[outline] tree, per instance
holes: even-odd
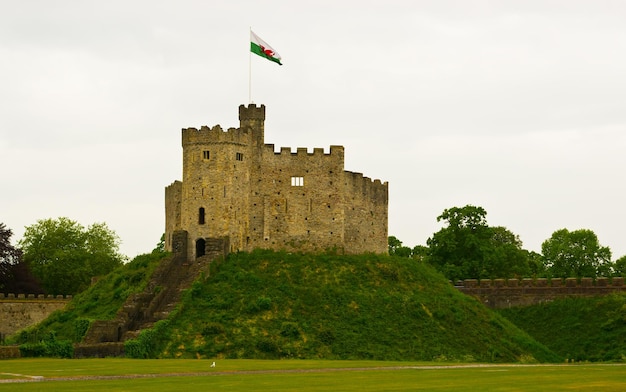
[[[412,250],[408,247],[402,245],[402,241],[401,241],[394,236],[390,236],[388,239],[388,250],[390,255],[394,256],[407,257],[411,257]]]
[[[601,246],[596,235],[593,231],[586,229],[575,230],[570,232],[566,229],[561,229],[554,232],[551,237],[542,243],[542,251],[547,271],[550,276],[558,278],[577,277],[575,278],[588,277],[605,276],[609,273],[611,265],[611,253],[610,248]]]
[[[6,227],[4,223],[0,223],[0,290],[5,293],[26,294],[36,294],[43,293],[43,289],[22,260],[22,253],[20,249],[13,246],[10,241],[12,235],[12,231]]]
[[[165,233],[163,233],[159,241],[156,246],[153,250],[152,252],[154,253],[156,252],[161,253],[165,253]]]
[[[0,223],[0,261],[4,264],[15,264],[20,259],[21,255],[21,251],[17,248],[11,245],[10,239],[12,235],[12,230],[6,227],[5,223]]]
[[[491,227],[487,225],[486,212],[482,207],[468,205],[462,208],[454,207],[446,210],[438,217],[436,221],[444,221],[448,224],[428,239],[427,244],[430,250],[428,261],[442,272],[448,278],[454,280],[458,279],[507,278],[526,275],[528,271],[527,255],[518,236],[503,227]]]
[[[532,251],[526,251],[527,259],[529,270],[530,275],[536,277],[546,277],[547,275],[546,267],[544,263],[544,259],[542,254]]]
[[[12,231],[6,227],[4,223],[0,223],[0,290],[4,291],[7,284],[13,280],[13,271],[14,265],[18,263],[21,257],[21,252],[16,248],[11,245],[10,239],[12,235]]]
[[[615,261],[614,266],[614,272],[616,276],[624,276],[626,273],[626,254]]]
[[[416,245],[412,250],[411,257],[416,260],[422,262],[426,261],[430,251],[428,247],[423,245]]]
[[[119,252],[120,238],[103,223],[96,223],[85,229],[81,224],[64,217],[56,219],[39,220],[36,224],[26,227],[23,239],[19,243],[24,253],[24,259],[36,277],[41,280],[46,292],[54,294],[74,294],[88,287],[92,277],[103,275],[108,273],[122,264],[124,258]]]

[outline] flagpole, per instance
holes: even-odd
[[[249,104],[253,103],[252,102],[251,95],[251,78],[252,74],[251,69],[251,52],[252,54],[250,47],[248,48],[249,56]],[[250,32],[249,37],[252,37],[251,36],[251,25],[250,27]],[[248,43],[248,46],[250,46],[250,43]],[[250,38],[249,39],[250,42]]]

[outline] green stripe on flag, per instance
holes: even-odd
[[[264,52],[260,46],[253,42],[251,42],[251,52],[256,54],[269,60],[279,64],[280,65],[282,65],[279,58],[276,58],[268,55]]]

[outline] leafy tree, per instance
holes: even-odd
[[[11,244],[10,239],[12,235],[12,230],[6,227],[5,223],[0,223],[0,261],[4,264],[14,264],[20,259],[21,255],[21,251],[13,246]]]
[[[593,231],[586,229],[575,230],[570,232],[566,228],[555,231],[550,238],[542,243],[542,251],[548,273],[554,277],[560,278],[575,277],[579,278],[584,277],[588,277],[605,276],[610,273],[611,267],[611,253],[610,248],[601,246],[596,235]]]
[[[394,236],[390,236],[388,239],[388,246],[389,254],[393,256],[407,257],[411,257],[412,252],[411,247],[403,246],[401,241]]]
[[[4,223],[0,223],[0,290],[6,293],[11,293],[36,294],[43,293],[43,289],[22,260],[22,254],[21,250],[11,245],[10,239],[12,235],[12,231],[6,227]]]
[[[626,254],[615,261],[614,266],[614,272],[616,276],[624,276],[626,273]]]
[[[23,238],[19,243],[24,253],[24,259],[30,267],[36,277],[40,279],[46,291],[55,294],[74,294],[88,287],[92,277],[103,275],[108,273],[122,264],[124,258],[119,252],[120,238],[103,223],[96,223],[85,229],[81,224],[64,217],[56,219],[39,220],[36,224],[27,227]]]
[[[527,262],[529,269],[529,275],[536,277],[546,277],[547,275],[546,267],[544,263],[544,259],[541,254],[533,251],[526,251]]]
[[[156,252],[163,253],[165,252],[165,233],[163,233],[159,241],[156,246],[153,250],[152,252]]]
[[[522,243],[518,236],[503,227],[489,227],[486,220],[486,211],[481,207],[468,205],[462,208],[454,207],[446,210],[438,217],[436,221],[446,221],[447,225],[428,239],[427,244],[430,250],[428,260],[447,277],[452,280],[473,278],[477,279],[488,278],[508,278],[525,275],[529,272],[526,252],[522,248]]]
[[[429,253],[429,248],[426,246],[420,245],[416,245],[412,250],[411,257],[419,261],[426,261]]]

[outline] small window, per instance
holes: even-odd
[[[304,184],[304,178],[302,177],[291,177],[291,186],[303,186]]]
[[[203,151],[203,159],[208,160],[210,157],[210,151],[205,151],[207,150]]]
[[[243,153],[238,153],[240,152],[236,153],[236,160],[239,161],[243,161]]]
[[[198,219],[198,223],[202,225],[203,224],[205,224],[205,209],[202,207],[200,207],[199,210]]]

